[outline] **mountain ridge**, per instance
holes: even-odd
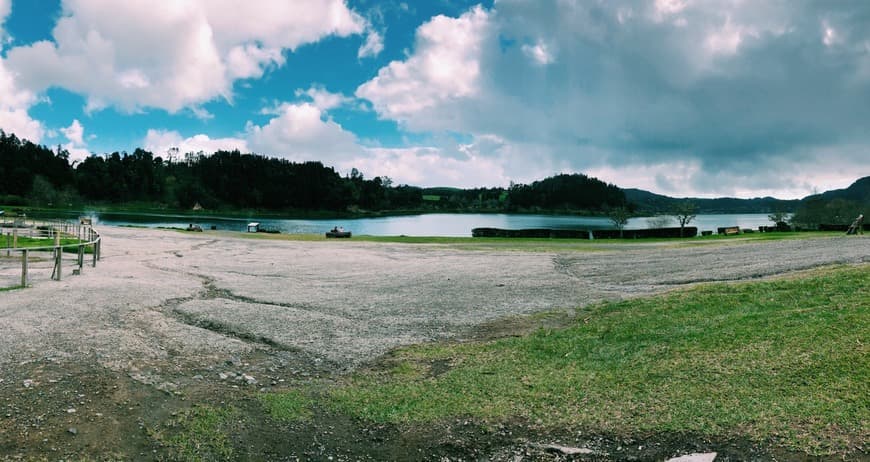
[[[770,196],[745,199],[729,197],[711,198],[694,198],[690,197],[678,198],[660,194],[637,188],[622,188],[628,202],[634,205],[639,212],[665,212],[671,209],[678,203],[685,201],[692,201],[698,208],[698,213],[769,213],[782,211],[789,212],[795,211],[800,205],[812,200],[819,200],[828,201],[836,199],[870,202],[870,175],[858,179],[846,188],[832,190],[806,196],[800,199],[778,199]]]

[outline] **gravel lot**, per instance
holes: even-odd
[[[757,278],[836,263],[870,262],[870,237],[843,237],[747,243],[735,241],[691,246],[651,245],[603,245],[597,252],[472,251],[437,245],[412,245],[337,241],[315,242],[244,239],[225,234],[184,234],[170,231],[104,227],[103,259],[96,268],[85,267],[82,276],[66,276],[62,282],[51,281],[46,274],[34,274],[31,289],[0,292],[0,366],[50,359],[92,363],[114,371],[134,374],[157,367],[204,367],[259,352],[295,361],[312,361],[338,373],[380,356],[395,346],[458,336],[483,323],[508,316],[578,306],[601,300],[649,294],[696,282]],[[14,267],[15,261],[5,260],[0,266]]]

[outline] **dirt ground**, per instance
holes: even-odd
[[[829,264],[870,262],[870,238],[852,237],[746,243],[733,242],[675,247],[666,245],[605,245],[593,252],[472,251],[440,245],[383,244],[348,241],[311,242],[243,239],[220,233],[187,234],[161,230],[103,227],[103,258],[96,268],[86,266],[80,276],[65,275],[61,282],[54,281],[35,263],[29,289],[0,292],[0,460],[55,460],[85,455],[101,459],[161,459],[169,456],[153,436],[156,428],[193,403],[249,402],[257,390],[282,389],[314,376],[325,380],[376,360],[395,346],[467,336],[510,317],[547,310],[572,308],[594,302],[655,293],[696,282],[760,278]],[[327,413],[310,423],[264,430],[256,419],[241,419],[237,432],[241,458],[276,460],[315,459],[355,460],[414,459],[558,460],[566,458],[537,444],[556,434],[540,434],[518,422],[515,428],[460,424],[415,432],[381,427],[372,429]],[[760,457],[753,446],[739,442],[707,442],[674,437],[689,452],[715,446],[736,448],[718,461]],[[580,437],[587,446],[593,438],[615,461],[664,457],[664,453],[619,454],[617,449],[634,447],[610,435]],[[0,276],[15,277],[17,260],[0,259]]]

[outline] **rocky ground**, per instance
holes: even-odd
[[[477,335],[513,316],[665,291],[696,282],[760,278],[823,265],[870,261],[870,239],[858,237],[681,246],[659,245],[605,245],[591,252],[470,251],[447,246],[369,243],[349,241],[310,242],[244,239],[227,234],[185,234],[171,231],[105,227],[102,259],[96,268],[85,267],[81,276],[64,275],[62,282],[50,281],[48,264],[33,263],[30,289],[0,292],[0,459],[61,459],[75,455],[148,460],[168,457],[155,432],[192,403],[250,402],[255,391],[285,388],[313,377],[325,381],[374,360],[398,345]],[[240,419],[239,446],[249,445],[250,458],[283,459],[326,459],[451,457],[508,460],[546,460],[588,457],[564,454],[546,445],[558,436],[562,445],[595,445],[615,459],[647,458],[650,442],[624,442],[610,435],[542,435],[518,422],[515,427],[489,427],[479,423],[410,432],[346,421],[325,412],[320,419],[270,432],[254,419]],[[754,458],[754,446],[739,442],[685,442],[680,454],[733,445],[716,460]],[[0,282],[16,283],[18,260],[0,258]],[[677,450],[668,445],[657,458]],[[273,453],[256,456],[265,446]],[[647,452],[630,448],[647,445]]]

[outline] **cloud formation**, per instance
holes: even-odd
[[[157,8],[151,0],[129,0],[120,4],[113,0],[63,0],[63,12],[52,33],[54,41],[42,41],[8,50],[7,59],[20,75],[19,82],[32,92],[38,93],[52,86],[59,86],[86,96],[89,109],[96,110],[112,105],[128,112],[149,108],[161,108],[173,113],[220,97],[231,99],[233,83],[239,79],[260,78],[268,67],[284,65],[283,50],[292,50],[331,35],[342,37],[364,33],[368,22],[347,7],[343,0],[257,0],[249,3],[227,0],[190,0],[166,3]]]
[[[238,150],[242,152],[249,152],[246,140],[239,138],[211,138],[203,133],[185,139],[178,131],[167,130],[149,129],[143,142],[144,149],[167,160],[171,157],[180,156],[189,153],[203,153],[209,155],[221,150],[229,151]],[[170,150],[177,150],[177,152],[170,152]]]
[[[637,172],[651,166],[690,165],[666,192],[700,192],[732,194],[753,190],[800,190],[810,165],[830,171],[836,165],[848,165],[859,175],[870,174],[869,154],[838,148],[847,145],[870,146],[870,133],[866,129],[870,107],[856,101],[870,101],[870,11],[851,3],[785,3],[656,1],[648,4],[628,1],[585,2],[501,0],[490,11],[477,7],[457,18],[437,17],[418,28],[416,47],[406,60],[393,62],[357,89],[356,96],[370,100],[381,118],[395,120],[407,129],[420,132],[440,131],[496,136],[513,145],[537,146],[536,155],[575,170],[611,172],[607,179],[625,185],[621,172]],[[522,170],[504,162],[507,175],[526,181]],[[836,163],[817,162],[834,152]],[[717,181],[718,171],[729,174]]]
[[[250,122],[246,129],[246,135],[251,149],[256,153],[289,159],[295,161],[320,160],[329,165],[334,165],[340,161],[359,156],[361,151],[355,135],[345,130],[328,116],[324,110],[316,105],[319,99],[315,98],[315,103],[283,103],[271,111],[277,116],[261,127]]]
[[[35,93],[18,88],[14,74],[8,67],[4,59],[0,56],[0,128],[8,133],[13,133],[20,138],[27,139],[34,142],[40,142],[45,131],[42,123],[31,118],[28,112],[29,107],[38,101]]]
[[[0,49],[1,51],[6,41],[5,39],[6,35],[3,28],[3,25],[7,17],[11,12],[11,0],[0,0]]]
[[[84,128],[78,119],[74,119],[70,126],[60,129],[61,133],[66,137],[68,142],[62,146],[69,154],[69,161],[72,163],[81,161],[88,157],[91,153],[87,148],[87,144],[84,137]]]

